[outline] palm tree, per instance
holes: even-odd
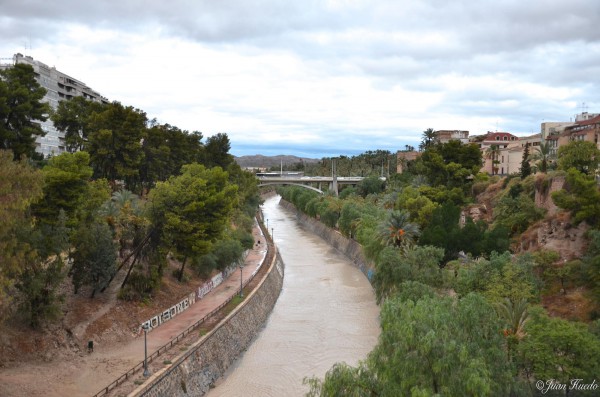
[[[492,160],[492,175],[497,174],[498,170],[499,159],[500,150],[499,146],[495,144],[492,144],[486,151],[486,157]]]
[[[532,155],[531,159],[536,162],[536,166],[539,171],[543,173],[546,173],[550,162],[552,158],[552,153],[551,151],[552,147],[549,141],[542,141],[540,145],[536,148],[536,152]]]
[[[390,246],[395,246],[405,248],[413,244],[420,233],[418,225],[411,222],[408,212],[404,211],[395,211],[395,210],[388,213],[387,219],[379,225],[379,237],[384,244]]]
[[[420,150],[424,150],[432,146],[435,142],[437,135],[435,131],[431,128],[426,129],[428,130],[423,131],[421,144],[419,146]]]
[[[528,304],[526,299],[522,299],[515,303],[514,303],[509,299],[505,297],[505,301],[500,303],[496,304],[496,310],[500,318],[506,322],[509,327],[505,331],[506,336],[513,335],[520,339],[524,336],[524,332],[523,328],[528,315],[527,308]]]

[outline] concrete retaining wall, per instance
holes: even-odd
[[[145,385],[132,392],[130,396],[166,397],[201,396],[205,394],[213,383],[224,374],[227,369],[234,361],[249,345],[257,333],[263,326],[278,298],[283,284],[284,264],[277,253],[270,265],[268,273],[256,289],[231,313],[214,329],[197,342],[183,355],[170,366],[152,375]]]
[[[332,229],[315,219],[297,210],[295,206],[286,200],[280,199],[281,206],[295,213],[298,220],[309,230],[322,238],[328,243],[347,257],[370,279],[371,277],[373,266],[369,264],[364,255],[362,247],[359,243],[354,240],[345,237],[337,231]]]

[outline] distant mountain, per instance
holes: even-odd
[[[311,163],[317,163],[321,159],[303,158],[291,155],[264,156],[262,155],[252,155],[250,156],[242,156],[233,158],[240,167],[263,167],[268,168],[282,165],[289,165],[302,162],[310,164]]]

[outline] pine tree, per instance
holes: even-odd
[[[529,144],[526,144],[523,152],[523,156],[521,166],[521,179],[524,179],[532,173],[531,164],[530,166],[529,159]]]

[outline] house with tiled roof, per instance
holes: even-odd
[[[586,141],[593,142],[598,146],[600,134],[600,115],[595,116],[595,117],[575,122],[576,123],[565,128],[564,132],[559,135],[558,142],[558,146],[562,146],[563,144],[567,144],[571,141]]]

